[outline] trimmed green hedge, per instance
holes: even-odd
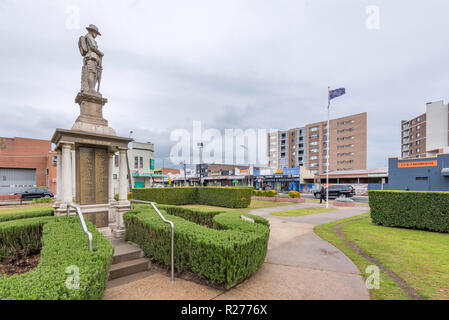
[[[173,187],[169,188],[139,188],[133,189],[133,199],[155,202],[159,204],[178,205],[197,204],[210,205],[231,208],[245,208],[249,206],[251,202],[251,196],[252,188],[248,187]]]
[[[53,216],[54,214],[54,209],[51,207],[32,207],[28,208],[24,207],[26,208],[21,208],[12,210],[10,213],[0,213],[0,222],[2,222],[20,219],[39,217],[46,216]]]
[[[381,225],[393,227],[400,227],[449,233],[449,192],[390,191],[369,191],[369,203],[371,210],[371,218],[374,223]]]
[[[37,267],[27,273],[19,275],[14,275],[9,278],[5,275],[0,277],[0,300],[34,300],[101,299],[106,288],[114,249],[108,240],[89,221],[85,221],[93,236],[93,252],[89,252],[87,236],[84,232],[78,217],[41,217],[0,223],[0,243],[4,252],[16,250],[21,247],[35,250],[42,243],[41,258]],[[67,289],[66,280],[75,273],[66,273],[69,266],[77,266],[79,270],[79,289]]]
[[[161,210],[165,211],[164,216],[175,223],[175,267],[176,271],[190,270],[198,275],[207,279],[213,283],[229,287],[255,273],[263,263],[266,257],[269,235],[269,224],[267,220],[260,217],[248,214],[243,214],[255,220],[255,224],[242,220],[240,212],[208,211],[170,206],[158,205]],[[169,225],[163,222],[153,209],[147,206],[136,206],[136,208],[124,214],[124,220],[126,227],[126,239],[135,242],[143,249],[147,256],[168,265],[170,264],[170,243],[171,229]]]
[[[41,242],[43,225],[48,222],[53,220],[55,217],[39,217],[37,218],[33,218],[8,221],[0,224],[0,262],[4,261],[10,256],[15,256],[19,250],[23,250],[26,255],[31,252],[39,250],[42,246]]]

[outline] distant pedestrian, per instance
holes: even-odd
[[[320,203],[321,205],[324,199],[325,201],[325,188],[323,187],[321,187],[320,194]]]
[[[410,191],[409,187],[407,186],[405,189],[405,191]]]

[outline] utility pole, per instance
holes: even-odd
[[[330,152],[330,104],[330,86],[328,86],[328,110],[327,129],[327,157],[326,168],[327,166],[326,173],[326,208],[329,208],[329,181],[329,172]]]
[[[184,175],[184,186],[187,186],[186,171],[186,163],[187,162],[183,161],[179,163],[181,164],[180,165],[182,164],[183,165]]]
[[[132,192],[132,180],[130,168],[128,156],[128,150],[126,152],[126,158],[127,166],[128,176],[129,192]],[[131,136],[133,133],[133,131],[130,131],[129,134],[129,138],[131,138]]]

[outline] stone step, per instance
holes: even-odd
[[[144,257],[144,253],[138,246],[134,245],[119,245],[115,247],[115,251],[113,256],[113,260],[112,264],[117,264],[123,262],[132,260]]]
[[[150,266],[150,260],[143,258],[139,258],[137,259],[131,260],[118,263],[111,266],[109,280],[111,280],[130,275],[136,273],[148,270]]]

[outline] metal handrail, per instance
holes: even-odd
[[[70,208],[72,208],[76,209],[76,211],[80,219],[84,232],[87,234],[89,243],[89,251],[91,252],[93,251],[93,247],[92,244],[93,238],[92,233],[88,231],[82,212],[80,207],[77,205],[70,203],[68,204],[67,205],[67,216],[71,215],[70,214]]]
[[[174,279],[174,223],[171,221],[166,219],[159,210],[156,206],[156,203],[154,202],[138,200],[131,200],[131,203],[150,204],[155,210],[159,216],[163,221],[164,222],[170,224],[171,228],[171,280],[173,283]]]

